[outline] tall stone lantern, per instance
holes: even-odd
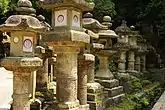
[[[144,39],[142,35],[138,38],[138,41],[137,42],[140,47],[141,48],[137,51],[136,56],[136,60],[137,60],[136,64],[136,68],[138,71],[139,72],[147,73],[146,68],[146,57],[148,50],[147,51],[146,39]]]
[[[141,70],[143,73],[147,73],[146,66],[146,56],[148,52],[147,48],[146,39],[144,39],[141,45],[143,50],[143,52],[141,56]]]
[[[123,20],[121,26],[117,27],[115,30],[115,32],[119,35],[118,42],[115,46],[116,50],[117,48],[119,52],[118,69],[118,72],[121,73],[125,73],[126,71],[126,53],[129,49],[128,39],[130,31],[130,29],[131,28],[127,27],[126,21]]]
[[[3,58],[2,65],[8,70],[13,71],[13,110],[30,110],[30,101],[29,103],[30,97],[30,92],[29,88],[30,74],[33,74],[38,68],[42,66],[42,61],[39,57],[35,57],[35,53],[36,41],[37,43],[36,37],[38,32],[44,31],[44,27],[40,24],[40,21],[36,18],[29,15],[35,13],[35,11],[32,7],[31,1],[27,0],[19,0],[17,4],[18,6],[17,10],[18,14],[19,15],[13,15],[8,18],[5,22],[5,23],[0,26],[0,30],[5,31],[11,32],[11,45],[10,54],[11,56],[4,59]]]
[[[90,105],[90,109],[93,110],[102,110],[103,108],[103,100],[104,102],[103,97],[104,97],[103,86],[102,87],[99,83],[95,82],[95,60],[90,64],[92,65],[88,66],[87,87],[87,91],[88,95],[87,96],[88,104]],[[93,19],[93,15],[92,14],[88,12],[89,13],[84,14],[83,23],[83,27],[87,29],[86,32],[92,36],[95,34],[98,36],[96,37],[91,37],[91,41],[87,48],[88,52],[94,55],[96,55],[96,51],[97,52],[104,48],[104,45],[97,42],[96,42],[99,37],[98,32],[99,29],[107,29],[107,26],[105,26],[100,23],[95,19]],[[95,33],[93,35],[91,32],[91,31]],[[94,96],[96,97],[93,97]],[[101,101],[98,101],[99,100]]]
[[[48,43],[48,45],[53,47],[53,52],[57,54],[56,61],[57,73],[56,75],[57,89],[56,93],[57,97],[57,109],[62,110],[79,110],[79,102],[77,98],[77,76],[78,78],[77,69],[77,61],[79,51],[80,53],[80,48],[84,47],[86,43],[90,43],[90,36],[83,31],[82,24],[82,12],[85,11],[92,10],[95,4],[91,3],[90,3],[85,0],[42,0],[41,3],[44,8],[48,8],[52,10],[52,22],[51,24],[53,29],[48,33],[47,32],[47,36],[43,37],[42,40]]]
[[[117,51],[112,47],[117,43],[118,35],[112,30],[110,28],[112,25],[111,21],[111,17],[109,16],[104,16],[102,25],[104,25],[108,27],[107,29],[103,29],[98,31],[99,37],[98,42],[104,45],[105,47],[106,48],[99,50],[101,51],[96,52],[96,54],[98,57],[100,62],[99,66],[99,70],[97,71],[96,72],[96,81],[98,81],[105,89],[104,88],[105,93],[108,93],[108,95],[104,101],[105,106],[106,108],[110,106],[119,102],[124,96],[123,91],[123,87],[121,86],[119,86],[119,82],[118,80],[114,78],[114,76],[110,70],[109,67],[109,60],[108,58],[113,56]]]
[[[130,73],[136,73],[137,71],[136,72],[134,67],[135,63],[135,53],[139,48],[139,46],[137,44],[138,31],[133,30],[136,28],[133,26],[130,27],[131,31],[129,37],[128,44],[129,42],[130,48],[128,52],[128,59],[127,72]]]
[[[98,42],[104,45],[105,47],[105,49],[103,49],[99,52],[97,54],[100,62],[99,69],[96,73],[96,78],[103,79],[113,79],[114,77],[110,71],[108,65],[108,58],[116,53],[117,52],[113,49],[113,45],[115,44],[113,41],[113,39],[116,39],[117,42],[118,35],[112,30],[108,29],[103,29],[105,30],[100,30],[98,31],[99,37]],[[103,21],[103,23],[101,24],[108,26],[109,29],[112,25],[112,23],[110,23],[111,19],[109,16],[104,16]]]

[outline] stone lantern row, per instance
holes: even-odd
[[[136,39],[140,35],[128,33],[132,30],[127,27],[126,22],[123,21],[122,25],[116,29],[116,33],[112,30],[110,28],[112,24],[110,23],[111,19],[109,16],[104,16],[102,24],[95,20],[90,13],[85,14],[82,20],[82,11],[91,11],[95,5],[84,0],[67,0],[60,1],[42,0],[41,4],[44,8],[48,8],[52,10],[52,22],[51,27],[46,23],[43,16],[39,16],[38,19],[34,16],[35,12],[30,1],[28,0],[19,0],[17,9],[18,15],[13,15],[8,18],[4,24],[0,26],[0,30],[7,32],[11,32],[11,42],[10,57],[3,59],[2,64],[7,70],[13,71],[14,78],[13,79],[13,110],[30,110],[30,96],[31,92],[29,89],[29,81],[34,72],[37,71],[37,78],[42,79],[37,81],[41,87],[47,87],[48,79],[43,79],[47,77],[49,58],[56,54],[56,59],[51,59],[52,67],[57,71],[53,74],[56,76],[56,95],[57,103],[56,110],[88,110],[89,108],[92,110],[102,110],[104,105],[107,107],[118,102],[118,101],[124,97],[123,86],[119,86],[119,80],[115,79],[114,75],[109,69],[108,58],[118,53],[119,57],[118,62],[118,73],[125,73],[127,68],[128,72],[141,71],[145,71],[145,61],[146,49],[145,42],[142,38]],[[95,67],[94,63],[96,55],[100,59],[99,69],[95,74]],[[42,43],[47,43],[49,47],[45,49]],[[128,66],[126,66],[126,57],[128,51]],[[140,48],[136,47],[139,42]]]

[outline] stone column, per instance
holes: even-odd
[[[13,72],[13,76],[14,74],[13,79],[13,110],[30,110],[30,101],[29,103],[30,98],[30,94],[29,90],[28,86],[29,88],[29,83],[30,73],[26,72]],[[20,75],[21,74],[23,75]]]
[[[50,80],[50,82],[54,81],[55,78],[56,80],[56,58],[54,57],[50,58],[49,59],[49,63],[51,66]]]
[[[134,68],[135,56],[134,51],[129,51],[128,54],[128,66],[127,71],[130,72],[135,72]]]
[[[110,71],[109,69],[108,60],[108,56],[104,55],[98,55],[99,60],[100,64],[99,65],[99,69],[96,73],[96,78],[101,79],[113,79],[114,77]]]
[[[80,102],[80,105],[86,105],[87,103],[87,73],[86,62],[84,61],[79,61],[78,72],[78,98]]]
[[[125,51],[121,51],[119,55],[118,66],[118,71],[122,73],[124,73],[126,68],[126,63],[125,65],[126,61],[126,52]]]
[[[59,52],[57,54],[56,62],[57,60],[57,73],[56,78],[57,88],[56,87],[57,94],[56,92],[57,96],[58,106],[59,110],[67,109],[71,110],[72,109],[77,110],[78,108],[79,103],[77,99],[77,60],[78,52],[76,47],[55,47],[54,50],[55,52]]]
[[[45,59],[44,57],[43,61],[43,65],[37,72],[37,81],[36,79],[37,83],[36,81],[37,85],[37,90],[42,90],[47,88],[48,84],[48,59],[47,58]]]
[[[36,79],[37,79],[36,75],[36,71],[30,74],[29,85],[29,89],[32,96],[32,99],[35,99],[36,85]]]
[[[94,60],[89,63],[91,64],[88,64],[87,69],[87,97],[88,103],[90,107],[90,110],[103,110],[103,100],[104,96],[103,85],[102,87],[99,83],[95,82],[94,77],[95,79],[95,56],[93,56],[93,58]],[[94,96],[96,97],[93,97]]]
[[[87,105],[87,75],[89,68],[89,67],[91,64],[95,59],[94,59],[95,57],[93,55],[89,54],[82,54],[84,55],[79,55],[78,62],[78,98],[80,102],[80,105],[84,106],[83,108],[86,110],[90,109],[89,108],[89,105]]]
[[[88,65],[88,72],[87,73],[89,73],[87,74],[87,83],[94,83],[95,81],[94,81],[94,78],[95,78],[95,60],[94,61],[90,63],[90,65]],[[95,57],[95,56],[94,56]],[[95,58],[94,59],[95,59]]]
[[[50,74],[49,78],[49,82],[52,82],[53,81],[54,73],[53,75],[54,71],[55,64],[54,66],[55,60],[54,62],[55,59],[53,57],[48,59],[50,60],[48,61],[50,66],[50,71],[49,76]]]
[[[140,63],[141,65],[140,60],[140,56],[136,55],[135,60],[135,70],[139,72],[140,72]]]
[[[146,72],[146,57],[147,56],[143,55],[140,57],[141,63],[141,70],[142,72]]]

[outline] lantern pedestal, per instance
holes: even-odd
[[[3,58],[2,65],[8,70],[13,71],[14,78],[13,81],[13,110],[30,110],[30,100],[31,94],[29,88],[30,75],[34,73],[38,68],[42,66],[42,60],[40,58],[36,57],[9,57],[4,59]]]

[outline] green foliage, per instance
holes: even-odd
[[[141,82],[143,87],[148,85],[152,83],[151,81],[147,80],[142,80]]]
[[[4,15],[8,10],[8,5],[9,1],[7,0],[0,0],[0,15]]]
[[[108,15],[112,17],[114,17],[116,14],[115,8],[115,4],[110,0],[96,0],[94,1],[95,3],[95,7],[93,11],[94,15],[94,17],[100,21],[102,21],[103,17],[103,16]]]
[[[130,99],[128,96],[123,100],[124,101],[116,106],[110,108],[107,110],[135,110],[133,109],[137,108],[137,106],[139,106],[137,103],[131,100]]]
[[[117,66],[114,61],[114,59],[115,58],[111,57],[108,59],[109,63],[109,68],[111,72],[113,72],[117,71]]]
[[[115,106],[109,108],[108,110],[143,110],[145,107],[145,110],[151,110],[156,101],[157,101],[162,93],[163,92],[164,92],[163,88],[161,87],[159,83],[152,83],[150,84],[145,87],[144,86],[142,90],[141,88],[141,91],[127,95],[126,96],[123,102]],[[134,77],[132,77],[132,80],[137,81],[141,80]]]
[[[140,79],[138,79],[138,78],[134,76],[130,76],[130,78],[131,88],[133,92],[138,91],[140,91],[142,89],[142,85]]]
[[[140,102],[141,103],[146,106],[149,105],[149,100],[145,97],[143,97]]]

